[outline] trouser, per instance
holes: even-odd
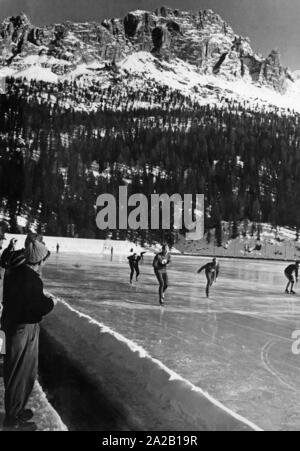
[[[291,286],[291,290],[292,292],[295,283],[295,279],[294,279],[293,275],[285,271],[285,275],[289,281],[286,288],[286,291],[288,291],[290,286]]]
[[[134,264],[132,263],[130,263],[130,272],[131,270],[130,275],[130,281],[131,283],[134,275],[135,267],[134,269]]]
[[[136,280],[137,280],[140,274],[139,268],[138,264],[134,263],[130,263],[130,271],[131,269],[130,276],[130,282],[132,282],[134,274],[135,272],[136,274]]]
[[[159,283],[159,295],[160,299],[162,299],[164,294],[168,287],[168,275],[166,271],[163,271],[155,270],[155,274]]]
[[[134,269],[136,273],[136,280],[137,280],[140,274],[139,266],[138,263],[135,263],[134,265]]]
[[[214,273],[210,272],[207,272],[206,275],[207,280],[206,291],[206,296],[209,297],[210,289],[210,288],[212,285],[214,281],[215,276]]]
[[[39,324],[26,324],[24,325],[19,325],[13,333],[6,333],[6,354],[4,357],[4,375],[5,397],[5,403],[6,417],[10,419],[16,419],[25,407],[27,403],[34,386],[35,381],[37,377],[38,363]]]

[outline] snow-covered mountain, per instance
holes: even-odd
[[[40,81],[51,84],[76,82],[76,88],[80,89],[92,87],[93,94],[92,98],[80,95],[64,96],[65,105],[81,109],[97,109],[101,107],[97,93],[97,86],[106,87],[121,94],[125,98],[134,90],[153,93],[157,89],[163,87],[180,92],[184,96],[200,104],[220,104],[230,101],[244,101],[250,106],[269,108],[276,107],[300,111],[300,86],[296,77],[281,65],[278,52],[273,50],[266,59],[252,50],[249,39],[236,35],[232,28],[218,15],[209,10],[192,13],[162,7],[154,12],[140,11],[130,12],[124,19],[111,19],[98,23],[66,23],[36,28],[24,14],[4,20],[0,27],[0,90],[5,90],[5,77]],[[137,105],[157,106],[155,99],[138,100]]]

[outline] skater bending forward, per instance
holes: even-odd
[[[219,274],[219,265],[217,262],[216,258],[214,258],[213,261],[205,265],[198,270],[198,274],[200,274],[204,269],[205,271],[207,281],[206,290],[206,296],[209,297],[210,292],[210,288],[215,281],[216,281]]]
[[[128,258],[130,270],[130,284],[132,284],[133,280],[134,274],[136,274],[136,282],[138,282],[138,280],[140,273],[139,265],[141,258],[141,256],[134,253],[133,249],[131,249],[130,254],[127,258]]]
[[[287,284],[285,292],[288,294],[296,294],[293,289],[294,287],[295,282],[295,278],[296,278],[296,282],[298,282],[299,264],[300,262],[298,261],[295,262],[297,263],[289,265],[285,270],[284,273],[288,280],[288,284]],[[295,277],[294,279],[294,275],[295,273]],[[290,287],[290,292],[289,290]]]
[[[153,262],[153,266],[155,274],[159,283],[159,304],[164,306],[165,293],[168,288],[168,281],[167,266],[171,263],[171,258],[166,245],[163,245],[162,252],[156,255]]]

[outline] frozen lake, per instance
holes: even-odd
[[[267,430],[297,430],[300,426],[300,357],[292,354],[292,333],[300,328],[300,297],[283,295],[286,283],[283,270],[287,264],[280,262],[222,260],[220,278],[213,288],[210,300],[205,299],[205,276],[196,274],[197,269],[210,259],[179,257],[174,257],[169,272],[170,287],[166,297],[166,307],[158,307],[157,283],[151,266],[152,258],[146,258],[141,267],[140,283],[129,286],[129,269],[126,261],[115,259],[112,263],[109,258],[61,253],[58,257],[54,254],[44,272],[47,289],[65,300],[78,310],[89,315],[145,348],[151,355],[182,376],[211,394],[226,406]]]

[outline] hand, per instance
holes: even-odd
[[[44,291],[44,295],[48,298],[52,300],[54,304],[54,306],[56,306],[59,300],[58,298],[54,296],[50,293],[48,291]]]
[[[53,302],[54,306],[56,306],[59,300],[57,297],[51,297],[51,299]]]

